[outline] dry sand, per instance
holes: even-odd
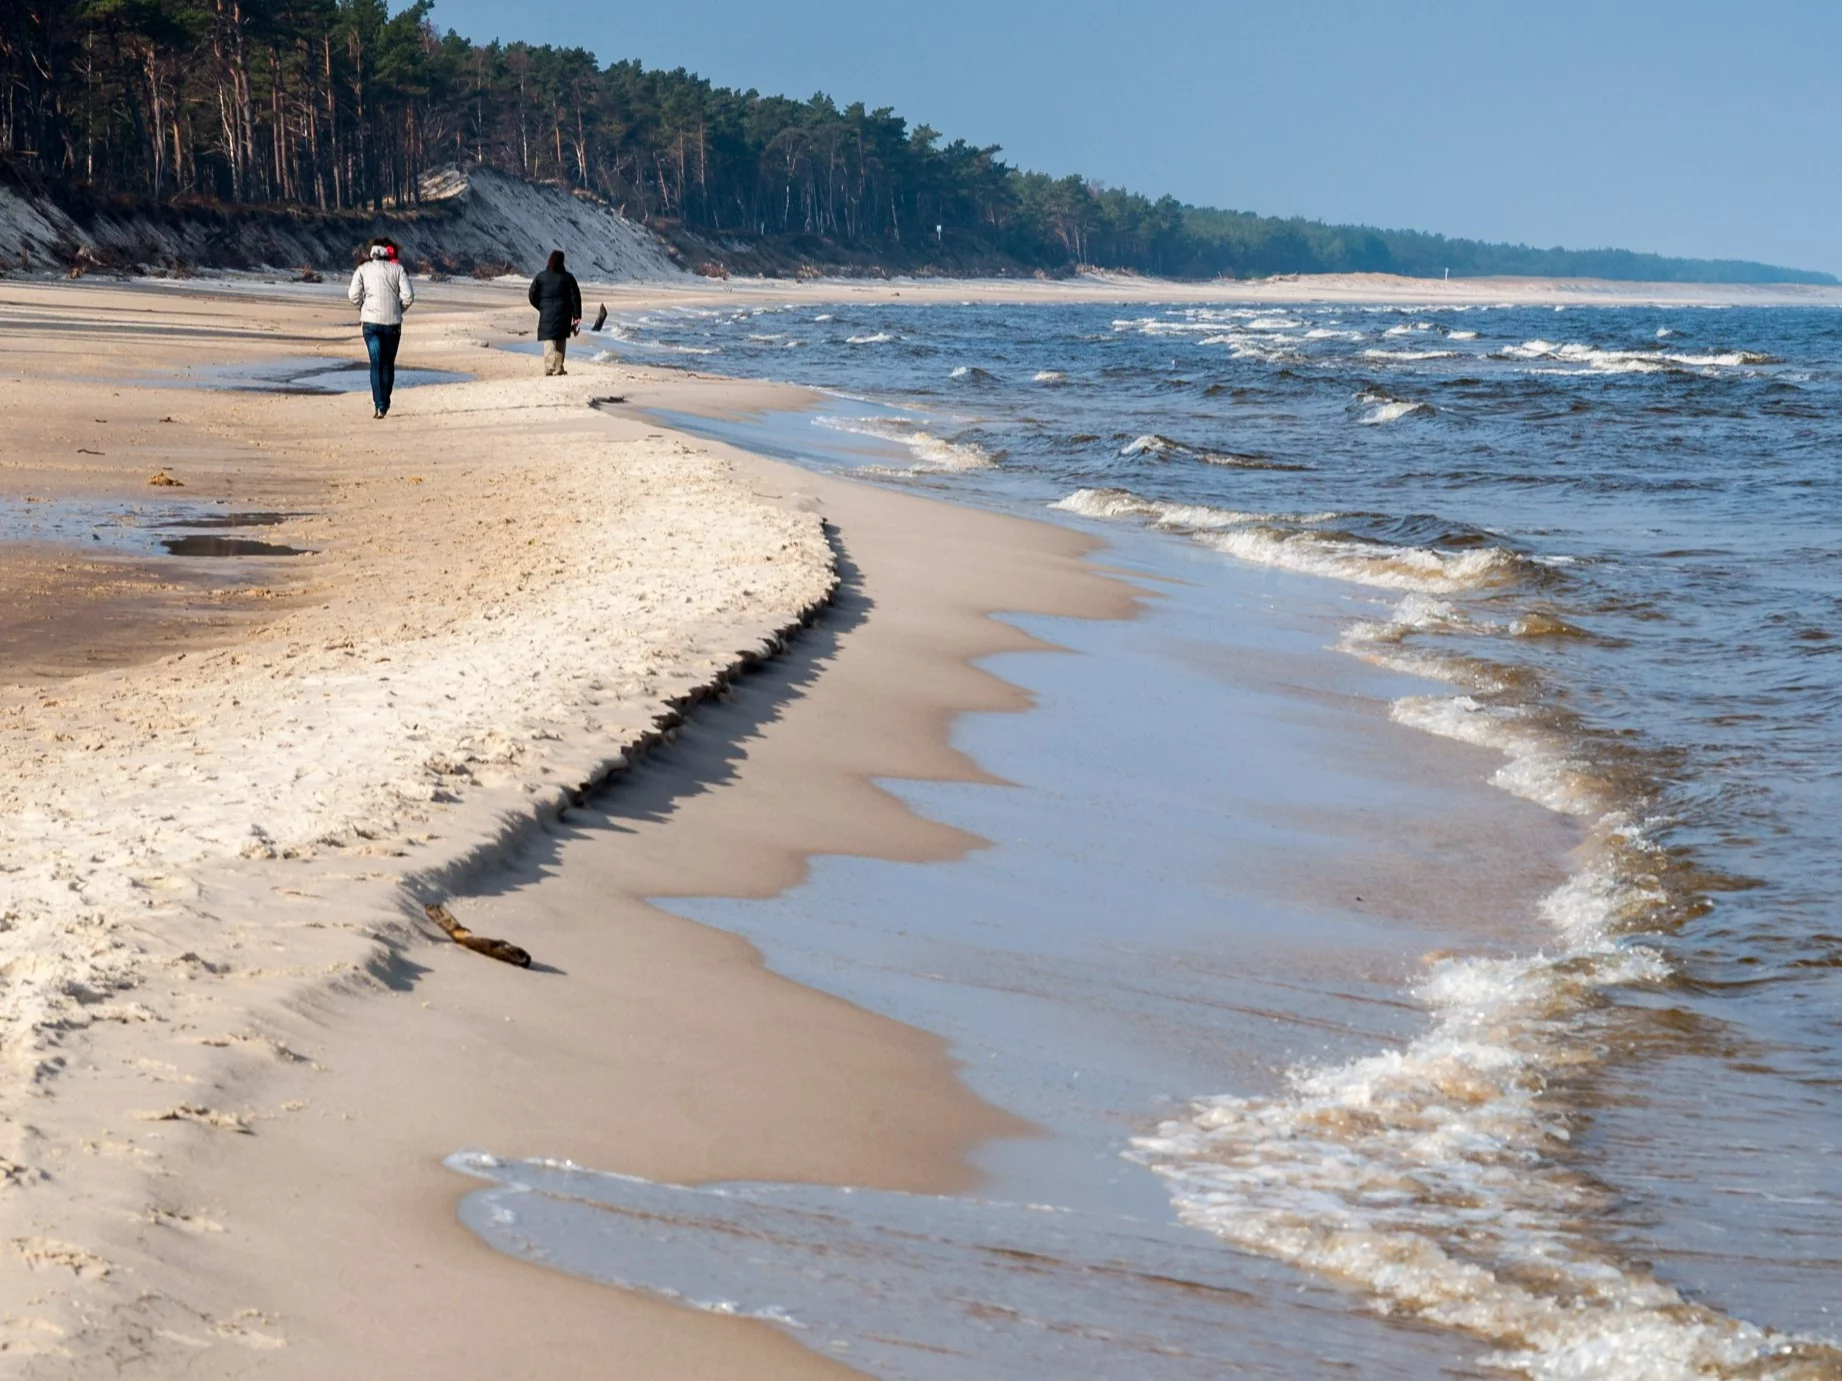
[[[183,481],[159,497],[296,513],[260,536],[310,550],[255,587],[203,569],[163,582],[156,562],[108,561],[46,593],[40,552],[0,561],[0,578],[39,657],[4,666],[5,930],[0,936],[0,1056],[5,1056],[0,1342],[26,1375],[326,1375],[355,1365],[393,1375],[555,1376],[616,1356],[637,1376],[809,1374],[836,1370],[768,1330],[699,1317],[548,1275],[494,1254],[455,1224],[452,1204],[468,1186],[439,1162],[470,1140],[682,1180],[751,1175],[950,1189],[967,1181],[964,1153],[981,1138],[1027,1130],[964,1092],[939,1041],[768,975],[745,943],[651,910],[648,894],[770,891],[797,878],[811,849],[944,858],[976,842],[910,816],[872,776],[977,777],[944,742],[954,712],[1023,703],[967,659],[1028,641],[984,614],[995,607],[1120,616],[1125,590],[1080,566],[1081,539],[727,455],[585,405],[638,375],[591,365],[553,381],[480,340],[528,324],[501,290],[434,291],[413,317],[402,364],[469,369],[477,382],[400,393],[391,420],[373,423],[364,400],[125,387],[118,381],[231,359],[354,350],[342,307],[303,297],[0,284],[0,384],[7,496],[139,500],[156,469]],[[548,912],[510,910],[540,968],[523,973],[451,946],[418,917],[416,903],[501,879],[508,856],[538,857],[574,787],[651,733],[673,703],[807,615],[837,581],[841,549],[849,588],[802,655],[827,647],[825,730],[725,770],[743,785],[693,830],[665,806],[630,838],[631,885]],[[137,580],[185,588],[121,614],[104,670],[68,678],[98,640],[75,620],[47,647],[28,619]]]

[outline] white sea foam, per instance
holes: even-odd
[[[1123,447],[1119,453],[1122,457],[1161,453],[1171,450],[1175,444],[1160,436],[1153,434],[1147,434],[1140,436]]]
[[[1495,548],[1459,553],[1443,553],[1426,548],[1395,546],[1311,530],[1291,531],[1255,527],[1242,530],[1204,534],[1197,539],[1219,551],[1248,562],[1382,588],[1452,592],[1498,583],[1511,576],[1518,560],[1509,552]]]
[[[991,454],[975,444],[949,441],[927,432],[911,419],[850,417],[824,415],[813,418],[814,424],[831,430],[870,437],[899,444],[909,450],[925,468],[962,471],[989,467],[995,462]]]
[[[1119,455],[1123,458],[1145,455],[1163,457],[1177,457],[1229,468],[1250,469],[1296,469],[1302,467],[1269,461],[1260,456],[1214,452],[1155,434],[1146,434],[1138,437],[1120,449]]]
[[[1414,995],[1430,1016],[1426,1030],[1404,1046],[1334,1066],[1295,1068],[1277,1097],[1208,1097],[1133,1144],[1129,1156],[1164,1177],[1181,1220],[1243,1248],[1364,1289],[1379,1312],[1470,1332],[1496,1349],[1484,1362],[1542,1381],[1693,1381],[1714,1377],[1801,1379],[1835,1374],[1842,1356],[1826,1341],[1790,1338],[1696,1304],[1640,1266],[1616,1258],[1591,1226],[1610,1198],[1568,1162],[1573,1125],[1554,1085],[1604,1058],[1604,1031],[1588,1020],[1617,989],[1667,982],[1672,967],[1642,936],[1665,894],[1656,880],[1663,859],[1649,823],[1622,809],[1617,785],[1593,759],[1589,741],[1530,707],[1478,698],[1494,687],[1486,664],[1413,646],[1419,636],[1508,631],[1449,601],[1420,590],[1401,598],[1385,620],[1357,624],[1344,635],[1343,649],[1417,674],[1472,686],[1480,694],[1415,696],[1395,702],[1397,722],[1504,754],[1493,780],[1501,789],[1587,823],[1583,865],[1537,906],[1549,942],[1526,956],[1436,958]]]
[[[1281,515],[1245,512],[1208,505],[1179,504],[1145,498],[1121,489],[1082,489],[1051,505],[1052,509],[1097,518],[1140,518],[1162,528],[1180,530],[1211,530],[1265,522],[1284,522],[1307,523],[1333,520],[1337,514]]]
[[[1067,382],[1067,374],[1061,371],[1049,370],[1040,370],[1033,375],[1033,382],[1041,384],[1058,384]]]
[[[1543,360],[1578,366],[1594,372],[1621,373],[1663,373],[1673,369],[1742,367],[1771,363],[1771,357],[1756,352],[1738,351],[1698,354],[1674,354],[1659,350],[1628,350],[1606,349],[1579,343],[1558,343],[1538,339],[1503,348],[1501,357],[1517,360]]]
[[[888,343],[897,339],[893,334],[885,332],[877,332],[875,333],[851,336],[847,338],[847,344],[858,345]]]
[[[1651,880],[1658,851],[1642,824],[1606,807],[1605,790],[1571,744],[1524,713],[1487,706],[1470,697],[1421,697],[1395,707],[1401,722],[1505,752],[1500,786],[1592,822],[1587,865],[1539,904],[1555,947],[1523,958],[1440,958],[1414,994],[1432,1018],[1428,1030],[1402,1047],[1335,1066],[1294,1069],[1280,1097],[1209,1097],[1134,1144],[1130,1155],[1165,1178],[1181,1219],[1242,1247],[1366,1289],[1378,1310],[1470,1332],[1498,1348],[1488,1363],[1547,1381],[1680,1381],[1738,1373],[1761,1377],[1806,1375],[1787,1351],[1796,1342],[1688,1301],[1666,1283],[1609,1255],[1588,1227],[1604,1196],[1562,1163],[1572,1132],[1565,1110],[1549,1097],[1553,1078],[1598,1059],[1598,1037],[1583,1020],[1613,989],[1664,982],[1671,970],[1657,951],[1628,939],[1663,896]],[[1402,613],[1415,623],[1447,614],[1428,604]]]
[[[1367,410],[1357,419],[1360,425],[1383,425],[1401,420],[1406,417],[1431,415],[1434,410],[1430,405],[1419,401],[1390,398],[1384,395],[1364,394],[1357,399]]]
[[[1403,361],[1422,361],[1439,359],[1454,358],[1458,352],[1446,350],[1424,350],[1420,351],[1408,350],[1391,351],[1377,348],[1369,348],[1361,352],[1364,358]]]
[[[1228,346],[1232,357],[1238,359],[1253,359],[1269,362],[1278,362],[1293,356],[1293,352],[1285,347],[1297,338],[1285,336],[1256,337],[1236,332],[1206,336],[1198,343],[1205,346],[1218,345]]]
[[[1476,331],[1454,331],[1450,333],[1449,338],[1455,340],[1473,340],[1478,338],[1479,333]]]
[[[1168,504],[1115,489],[1082,489],[1051,505],[1056,509],[1101,518],[1137,518],[1165,528],[1185,531],[1193,540],[1249,563],[1354,582],[1379,588],[1443,593],[1491,586],[1513,577],[1522,559],[1497,547],[1455,553],[1382,543],[1321,527],[1340,518],[1336,512],[1308,514],[1259,514],[1201,505]]]

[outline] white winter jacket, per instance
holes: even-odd
[[[414,295],[409,276],[401,264],[374,257],[355,270],[348,293],[349,301],[360,307],[361,323],[398,326],[402,323],[404,310],[413,305]]]

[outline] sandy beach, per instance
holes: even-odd
[[[742,943],[650,910],[650,894],[776,891],[814,850],[948,857],[976,842],[918,820],[870,779],[978,777],[944,742],[954,712],[1024,703],[967,659],[1030,642],[983,614],[997,607],[1121,617],[1128,592],[1076,564],[1087,542],[1070,534],[823,481],[589,410],[629,376],[592,365],[556,381],[476,342],[523,316],[427,294],[401,363],[471,373],[475,382],[402,392],[389,422],[373,423],[361,399],[178,388],[223,363],[352,351],[341,307],[220,295],[7,284],[0,391],[9,421],[8,491],[46,504],[154,499],[283,516],[254,535],[308,553],[219,577],[195,561],[182,580],[125,557],[71,569],[35,547],[7,560],[11,616],[32,656],[7,666],[7,1236],[5,1346],[38,1375],[89,1374],[106,1359],[133,1374],[318,1375],[352,1360],[537,1376],[613,1346],[654,1375],[736,1374],[803,1374],[827,1369],[781,1338],[546,1278],[471,1240],[447,1209],[464,1185],[440,1160],[469,1136],[534,1151],[568,1145],[607,1162],[690,1180],[749,1175],[948,1189],[967,1182],[967,1148],[1024,1127],[959,1088],[940,1042],[768,975]],[[452,946],[414,913],[566,829],[569,797],[676,717],[677,707],[827,602],[842,570],[847,584],[826,636],[868,638],[823,744],[798,745],[771,785],[784,804],[650,839],[624,897],[592,896],[511,936],[539,959],[525,974]],[[51,603],[99,612],[28,639]],[[956,578],[920,580],[948,552]]]
[[[538,378],[519,284],[419,284],[390,419],[326,370],[363,354],[337,292],[246,275],[206,284],[0,282],[0,705],[6,845],[1,886],[0,1348],[21,1376],[322,1376],[359,1366],[386,1374],[548,1377],[607,1367],[641,1377],[859,1375],[766,1323],[680,1308],[500,1254],[455,1215],[475,1183],[443,1162],[472,1146],[683,1186],[738,1181],[961,1195],[1053,1133],[1045,1116],[962,1068],[966,1044],[782,975],[741,935],[677,915],[680,899],[777,899],[808,881],[817,857],[928,864],[975,858],[1000,836],[936,819],[908,789],[1002,784],[991,733],[968,747],[966,717],[1031,710],[1056,651],[1031,618],[1127,629],[1175,587],[1080,532],[778,462],[658,423],[660,417],[750,418],[812,401],[799,390],[603,360]],[[1183,1080],[1232,1068],[1250,1089],[1275,1088],[1284,1041],[1306,1031],[1320,1060],[1400,1047],[1421,1017],[1400,995],[1421,955],[1506,955],[1526,942],[1528,913],[1571,872],[1578,825],[1489,785],[1503,752],[1389,720],[1412,669],[1325,654],[1350,613],[1341,593],[1267,626],[1267,587],[1230,576],[1143,656],[1155,679],[1109,692],[1167,722],[1219,691],[1226,771],[1197,770],[1242,853],[1209,883],[1207,931],[1160,936],[1213,1023]],[[1741,304],[1842,302],[1842,290],[1342,278],[1194,286],[1097,277],[1067,282],[687,282],[584,289],[611,308],[854,302]],[[1384,1340],[1344,1291],[1287,1284],[1244,1307],[1260,1365],[1285,1375],[1297,1338],[1367,1356],[1377,1375],[1475,1374],[1463,1345],[1400,1330]],[[426,902],[533,954],[524,971],[455,946],[423,915]],[[1127,735],[1111,754],[1068,746],[1070,782],[1134,768]],[[1299,985],[1282,1016],[1237,987],[1249,965]],[[1082,817],[1100,843],[1102,799]]]

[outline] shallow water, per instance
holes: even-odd
[[[835,407],[704,429],[776,453],[1131,534],[1147,567],[1263,572],[1264,613],[1208,577],[1181,601],[1196,645],[1224,641],[1208,621],[1277,628],[1384,678],[1352,687],[1428,748],[1442,739],[1495,750],[1495,786],[1572,822],[1588,842],[1540,906],[1479,918],[1462,951],[1416,976],[1398,962],[1362,998],[1392,1017],[1315,1047],[1254,1039],[1173,1064],[1133,1046],[1091,1105],[1021,1076],[993,1094],[1166,1187],[1176,1215],[1232,1255],[1280,1263],[1393,1316],[1448,1329],[1500,1365],[1538,1376],[1837,1375],[1833,1337],[1842,1217],[1839,867],[1828,835],[1838,798],[1842,544],[1833,470],[1842,442],[1842,317],[1830,310],[905,308],[851,306],[824,311],[666,312],[613,324],[618,350],[838,389]],[[1160,714],[1148,773],[1061,818],[1095,823],[1025,873],[1062,877],[1071,909],[1103,942],[1128,951],[1148,915],[1168,941],[1192,909],[1168,871],[1144,875],[1107,849],[1104,824],[1174,802],[1166,826],[1232,840],[1174,761],[1199,724],[1195,695]],[[976,1044],[950,1001],[905,1001],[856,977],[890,941],[879,932],[857,958],[811,919],[889,905],[890,877],[868,864],[858,889],[693,912],[756,937],[788,972]],[[1183,972],[1177,943],[1144,951],[1148,1012],[1232,999],[1266,961]],[[916,791],[918,805],[1012,845],[972,797]],[[1054,1041],[1103,1046],[1093,1006],[1059,1001]],[[984,877],[956,905],[1028,915],[1030,897]],[[1056,750],[1040,742],[1001,773],[1065,801],[1064,787],[1031,776]],[[1386,932],[1403,951],[1449,948],[1426,924]],[[1037,968],[1050,992],[1080,990],[1050,949]],[[1205,916],[1239,944],[1288,920],[1269,914],[1241,927]],[[1030,1170],[1071,1200],[1083,1181],[1040,1160]],[[1309,998],[1261,999],[1287,1023],[1312,1015]],[[1094,734],[1110,721],[1044,713],[1041,723]],[[1323,943],[1358,950],[1379,932],[1350,924]],[[1023,727],[971,746],[991,766]],[[944,903],[909,928],[938,931]],[[1190,1080],[1153,1091],[1150,1070]],[[1401,798],[1396,772],[1373,808]]]
[[[49,544],[137,556],[224,557],[287,556],[310,554],[303,549],[221,535],[225,530],[270,527],[302,515],[291,513],[233,510],[224,505],[75,498],[26,498],[0,498],[0,543],[12,542]]]
[[[190,367],[177,377],[138,381],[161,387],[183,387],[235,391],[317,395],[369,392],[369,365],[367,359],[342,360],[313,356],[287,358],[268,358],[245,364],[203,365]],[[472,376],[458,372],[398,366],[394,386],[399,389],[470,381]]]

